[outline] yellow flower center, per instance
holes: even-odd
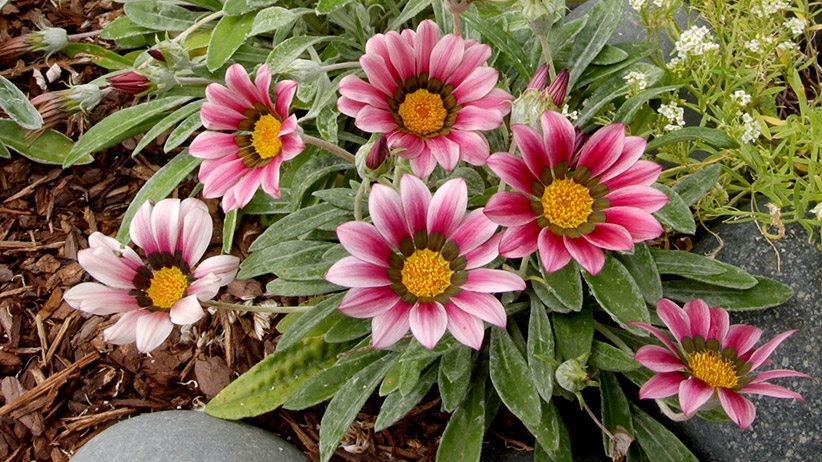
[[[735,388],[739,382],[736,369],[731,360],[722,357],[718,352],[712,350],[706,350],[689,354],[688,364],[694,377],[702,381],[710,387]]]
[[[573,229],[586,222],[592,212],[593,200],[589,189],[569,178],[565,178],[555,181],[546,187],[541,199],[545,218],[551,223],[565,229]]]
[[[281,123],[277,118],[270,114],[262,115],[255,124],[252,136],[252,144],[256,152],[260,158],[265,159],[271,158],[275,156],[279,153],[283,143],[278,138],[281,127]]]
[[[146,291],[154,306],[164,309],[169,309],[179,300],[185,296],[185,292],[189,285],[188,279],[178,267],[164,267],[159,270],[154,272],[149,287]]]
[[[418,297],[433,298],[443,293],[450,285],[453,272],[449,267],[449,263],[439,252],[435,252],[429,249],[416,250],[409,258],[407,258],[401,271],[402,283],[409,292]]]
[[[426,135],[440,130],[444,125],[445,119],[448,113],[443,104],[443,101],[440,95],[432,93],[425,89],[419,89],[413,93],[407,94],[403,103],[399,105],[398,112],[406,129],[422,135]]]

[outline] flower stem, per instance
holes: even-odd
[[[678,413],[672,410],[664,401],[660,399],[655,399],[656,402],[662,413],[672,420],[674,421],[681,422],[686,421],[691,418],[682,413]]]
[[[360,185],[354,199],[354,216],[356,221],[362,221],[362,200],[367,190],[369,185],[369,181],[363,181]]]
[[[459,18],[459,14],[453,13],[452,12],[454,34],[461,36]]]
[[[595,415],[587,405],[584,401],[581,401],[582,406],[590,417],[603,433],[607,435],[610,439],[614,439],[614,435],[606,428],[604,426]]]
[[[529,255],[522,259],[519,270],[518,269],[517,273],[521,278],[525,279],[529,263],[530,263],[531,256]]]
[[[635,353],[624,341],[611,331],[609,327],[605,325],[595,321],[594,324],[595,329],[605,337],[611,341],[616,346],[621,350],[629,355],[633,356]]]
[[[102,31],[102,29],[98,30],[94,30],[89,32],[84,33],[72,34],[67,36],[67,40],[72,41],[77,41],[82,39],[99,35]]]
[[[549,44],[545,35],[543,34],[539,34],[539,38],[542,46],[544,57],[548,66],[549,76],[548,82],[553,81],[556,76],[556,72],[554,66]]]
[[[192,85],[205,84],[215,83],[216,81],[211,79],[195,77],[177,77],[177,81],[181,84],[188,84]]]
[[[327,72],[339,70],[352,69],[362,67],[358,61],[353,61],[349,62],[344,62],[326,65],[319,68],[321,72]]]
[[[302,138],[305,143],[316,146],[340,157],[352,163],[355,163],[355,156],[343,149],[333,144],[309,135],[303,135]]]
[[[311,306],[285,307],[268,307],[249,305],[236,304],[211,300],[207,301],[203,301],[200,303],[210,308],[214,308],[223,310],[246,311],[262,313],[300,313],[308,311],[313,307]]]
[[[186,38],[188,34],[196,30],[203,25],[208,23],[215,19],[222,17],[225,13],[221,10],[211,14],[196,22],[191,26],[172,39],[171,41],[175,43],[180,42]]]

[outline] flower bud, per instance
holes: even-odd
[[[152,85],[148,78],[134,71],[131,71],[106,78],[107,81],[114,90],[122,93],[135,95],[145,93],[152,90]]]
[[[540,91],[544,89],[547,82],[548,70],[549,68],[547,64],[542,64],[534,75],[525,90],[535,90]]]
[[[569,72],[567,68],[561,71],[554,79],[546,89],[545,92],[551,99],[554,105],[558,108],[562,106],[565,98],[569,81]]]
[[[587,373],[587,369],[584,364],[590,354],[586,354],[578,358],[568,360],[559,365],[555,372],[555,376],[560,387],[565,390],[572,393],[576,393],[581,391],[588,386],[595,385],[590,379]]]
[[[311,60],[297,59],[291,64],[287,66],[283,72],[286,75],[290,78],[300,83],[308,83],[317,79],[321,72],[321,68],[319,64]]]
[[[39,51],[44,51],[48,56],[63,49],[68,43],[67,33],[65,29],[45,27],[41,30],[32,32],[19,36],[7,41],[0,45],[0,58],[11,57],[16,57],[28,52]]]
[[[42,94],[35,97],[31,101],[43,118],[44,122],[42,129],[44,131],[54,127],[61,121],[66,118],[77,113],[88,113],[99,104],[101,97],[101,93],[98,87],[92,84],[84,84],[67,89]]]
[[[387,138],[381,135],[371,148],[366,160],[366,165],[369,169],[374,170],[381,166],[390,155],[390,151],[388,147]]]
[[[149,55],[156,60],[163,62],[167,61],[166,60],[161,51],[157,49],[151,49],[149,50],[148,51]]]
[[[189,68],[189,56],[187,51],[178,43],[167,40],[156,43],[154,48],[148,50],[148,54],[157,61],[164,64],[165,67],[178,71]]]
[[[511,124],[526,124],[538,129],[540,122],[540,117],[544,111],[559,111],[566,94],[569,78],[568,69],[563,69],[545,89],[545,83],[548,73],[548,65],[543,65],[537,71],[523,94],[512,103]]]
[[[550,32],[554,20],[555,8],[554,0],[520,0],[519,5],[521,7],[523,17],[529,24],[535,34],[545,36]]]

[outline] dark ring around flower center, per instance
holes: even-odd
[[[610,201],[604,197],[608,194],[609,190],[607,186],[599,181],[599,177],[591,177],[591,171],[586,167],[580,167],[569,171],[568,162],[562,161],[554,167],[545,168],[541,174],[539,181],[534,181],[531,186],[532,192],[535,199],[531,200],[531,209],[538,216],[537,223],[541,228],[549,228],[556,236],[566,236],[570,238],[578,238],[585,234],[589,234],[594,231],[596,224],[605,222],[607,216],[602,212],[610,207]],[[582,224],[572,228],[561,227],[553,223],[544,216],[544,207],[541,199],[545,193],[546,189],[556,181],[566,180],[568,179],[585,188],[593,201],[591,205],[591,212]]]
[[[168,309],[155,305],[148,292],[151,287],[155,273],[166,268],[177,268],[187,281],[187,285],[190,285],[194,279],[189,266],[182,257],[182,252],[178,249],[173,255],[168,252],[157,252],[147,255],[146,259],[149,263],[138,268],[132,282],[135,288],[129,291],[129,295],[134,296],[140,307],[152,312],[168,312]]]
[[[272,161],[275,157],[263,158],[258,154],[253,145],[253,137],[252,133],[241,133],[234,136],[235,143],[239,148],[237,156],[242,159],[244,166],[248,168],[264,167]],[[255,102],[252,108],[247,109],[242,113],[246,118],[238,123],[238,129],[243,132],[253,132],[258,121],[265,115],[271,115],[281,123],[283,122],[278,114],[259,102]]]
[[[410,304],[418,303],[430,303],[434,301],[444,304],[449,302],[451,298],[459,294],[462,290],[459,286],[465,283],[468,275],[466,270],[467,262],[465,257],[460,255],[459,246],[453,241],[447,241],[441,233],[433,233],[429,235],[426,231],[420,230],[415,233],[413,237],[407,237],[400,242],[399,249],[400,253],[392,253],[388,260],[390,266],[387,270],[387,276],[392,283],[390,287],[403,301]],[[415,295],[403,282],[403,270],[410,258],[420,251],[427,250],[435,253],[448,263],[448,269],[452,272],[447,288],[437,295],[430,297]]]
[[[738,352],[733,347],[727,347],[720,349],[720,345],[718,340],[713,338],[706,340],[701,336],[692,337],[682,337],[680,342],[685,354],[679,353],[680,359],[685,364],[689,364],[689,356],[694,353],[698,353],[708,351],[716,352],[722,359],[727,361],[732,364],[736,372],[738,379],[738,385],[732,389],[737,390],[751,383],[757,376],[745,376],[752,370],[752,364],[742,359],[738,358]],[[688,370],[685,374],[692,375]]]
[[[429,78],[429,73],[423,73],[418,76],[412,76],[404,82],[399,79],[395,80],[398,85],[392,97],[386,97],[386,101],[390,109],[391,114],[401,132],[411,134],[425,138],[431,138],[439,136],[446,136],[450,133],[450,129],[456,121],[457,113],[463,107],[456,104],[456,98],[452,93],[455,88],[451,85],[445,84],[436,78]],[[432,94],[437,95],[441,98],[443,107],[447,113],[443,120],[442,128],[428,133],[419,133],[406,127],[400,114],[400,105],[405,102],[406,96],[421,89],[426,90]]]

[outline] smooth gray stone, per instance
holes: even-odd
[[[196,411],[163,411],[139,416],[120,422],[102,432],[90,440],[71,458],[72,462],[232,462],[258,461],[265,462],[308,462],[308,457],[291,444],[272,433],[249,424],[218,419]]]
[[[822,255],[814,242],[808,242],[808,232],[796,224],[788,225],[785,239],[771,241],[781,256],[781,272],[777,268],[777,260],[775,252],[753,223],[731,224],[719,224],[714,230],[725,242],[716,259],[739,266],[754,274],[772,278],[793,287],[795,295],[783,305],[765,310],[730,313],[732,323],[743,323],[761,328],[764,332],[757,348],[784,330],[800,330],[782,343],[771,356],[774,364],[760,367],[762,371],[773,369],[794,369],[818,379],[822,377],[822,358],[818,351],[822,343]],[[805,402],[752,395],[746,395],[756,406],[757,416],[752,426],[742,432],[733,424],[715,424],[696,418],[675,426],[702,462],[737,462],[760,461],[786,462],[822,460],[822,388],[818,382],[799,378],[784,378],[769,381],[804,395]],[[707,236],[695,245],[694,251],[703,254],[718,248],[717,239]]]

